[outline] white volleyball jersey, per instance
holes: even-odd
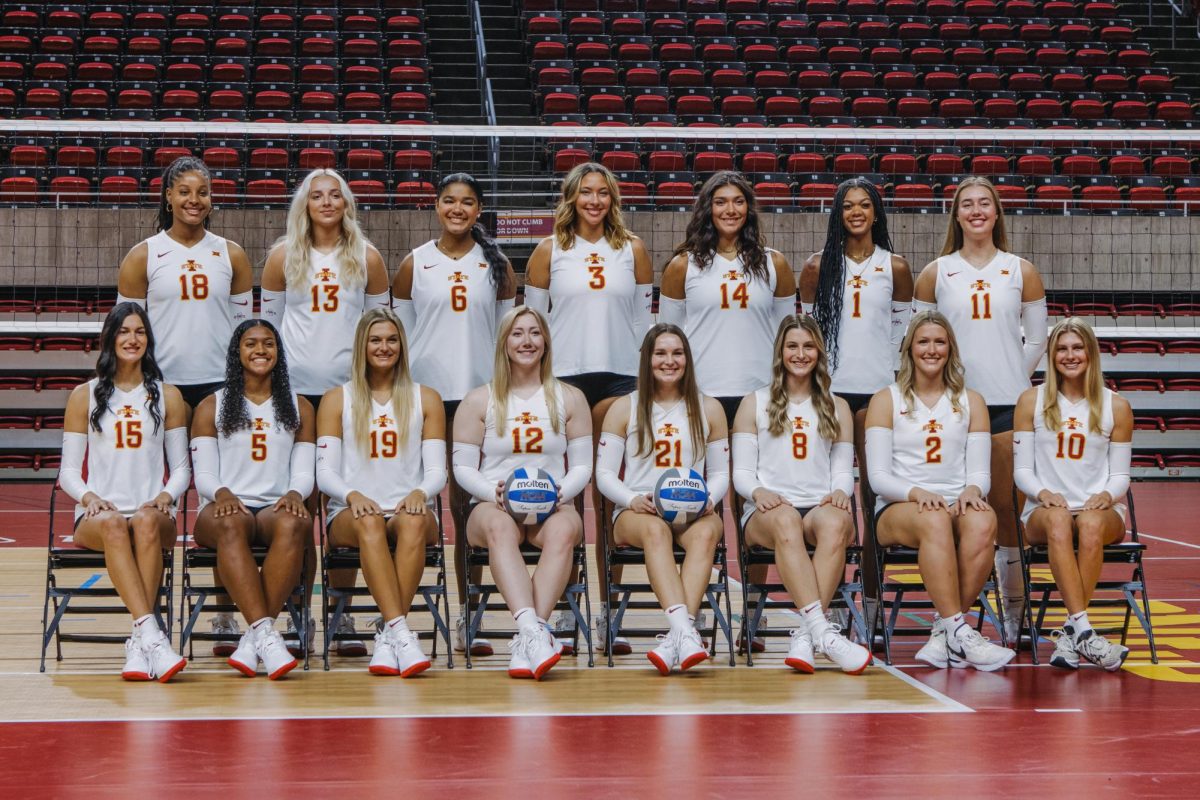
[[[818,430],[819,418],[811,397],[800,403],[789,402],[787,411],[792,426],[781,435],[773,435],[769,429],[768,407],[770,399],[770,389],[765,387],[755,391],[758,448],[757,481],[764,487],[778,494],[794,507],[814,507],[827,495],[831,493],[831,454],[833,442],[823,437]]]
[[[906,406],[898,386],[893,383],[888,387],[892,398],[893,447],[892,472],[896,477],[914,486],[943,496],[948,504],[955,502],[966,487],[966,450],[970,421],[970,409],[966,392],[959,399],[960,413],[954,413],[949,392],[945,392],[931,409],[916,397],[912,410]],[[876,506],[877,512],[888,503],[879,497]]]
[[[772,347],[778,324],[774,311],[774,293],[777,279],[773,254],[768,252],[767,266],[769,274],[767,282],[744,272],[741,256],[731,260],[714,253],[711,265],[701,270],[689,253],[685,281],[686,333],[692,350],[699,389],[706,395],[721,397],[742,396],[769,382],[771,375]]]
[[[1108,450],[1114,423],[1112,407],[1113,392],[1106,387],[1103,391],[1100,432],[1089,430],[1089,404],[1085,397],[1073,403],[1059,393],[1058,406],[1062,422],[1060,431],[1046,429],[1043,411],[1045,386],[1037,387],[1034,415],[1035,469],[1038,481],[1048,490],[1063,495],[1071,511],[1080,511],[1090,497],[1104,490],[1109,476]],[[1030,513],[1038,504],[1032,499],[1026,505]]]
[[[335,252],[326,255],[310,248],[310,274],[297,285],[287,287],[281,334],[286,350],[291,388],[300,394],[318,395],[349,380],[353,343],[356,327],[365,307],[365,280],[352,288],[342,280]]]
[[[478,245],[457,260],[448,257],[431,241],[413,250],[411,295],[416,321],[414,330],[406,332],[410,349],[410,363],[414,379],[435,389],[445,401],[461,400],[470,389],[488,383],[492,380],[496,329],[496,292],[482,248]]]
[[[671,468],[691,469],[705,475],[705,451],[693,452],[690,426],[685,403],[682,399],[672,405],[664,407],[656,403],[652,405],[653,446],[648,454],[638,455],[638,439],[637,406],[639,392],[630,393],[630,417],[627,425],[623,482],[631,490],[641,494],[652,493],[662,473]]]
[[[574,247],[564,251],[554,242],[551,256],[550,289],[551,303],[550,320],[555,376],[567,376],[595,372],[607,372],[630,376],[637,375],[639,350],[645,331],[635,330],[635,280],[632,244],[628,243],[619,250],[613,250],[603,238],[594,245],[576,236]]]
[[[166,419],[162,383],[158,383],[159,399],[157,410],[161,421],[157,431],[148,405],[149,395],[144,385],[140,384],[128,392],[115,387],[107,408],[100,418],[100,432],[91,425],[91,415],[96,408],[95,391],[98,379],[94,378],[87,383],[88,399],[88,442],[86,464],[88,489],[117,508],[122,515],[131,516],[141,506],[159,495],[165,484],[165,461],[164,450]],[[84,513],[83,505],[77,505],[75,511],[76,519]]]
[[[376,503],[389,515],[400,502],[419,486],[424,476],[421,448],[424,423],[420,384],[414,384],[406,440],[401,444],[399,425],[392,400],[382,405],[372,398],[369,436],[365,448],[359,446],[354,435],[351,385],[342,386],[342,460],[341,475],[347,487],[362,494]],[[331,497],[329,505],[330,519],[345,508],[345,504]]]
[[[220,434],[222,405],[226,389],[215,392],[218,455],[219,459],[218,485],[227,488],[248,507],[259,507],[273,505],[287,492],[291,473],[290,467],[295,434],[282,426],[275,415],[272,399],[268,398],[263,404],[256,404],[245,398],[252,427],[240,429],[227,436]],[[201,497],[200,509],[209,503],[212,498]],[[293,393],[292,403],[297,402]]]
[[[989,405],[1015,405],[1021,393],[1032,385],[1023,363],[1023,335],[1021,323],[1023,280],[1018,256],[1000,250],[984,268],[975,268],[957,253],[938,258],[935,296],[938,310],[946,316],[954,330],[964,366],[967,387],[979,392]]]
[[[560,432],[554,432],[544,393],[540,386],[530,398],[523,398],[515,393],[509,393],[504,420],[498,420],[491,385],[486,413],[480,472],[490,482],[497,483],[505,480],[516,468],[541,469],[550,474],[557,484],[561,484],[566,471],[565,462],[567,439],[565,434],[566,406],[561,386],[555,396],[560,416]]]
[[[891,343],[891,307],[893,292],[892,254],[879,246],[862,264],[845,257],[842,307],[838,341],[838,362],[832,369],[832,391],[836,393],[873,394],[894,381],[894,349]]]
[[[233,272],[226,239],[209,232],[196,244],[189,248],[170,237],[163,231],[147,239],[147,288],[146,307],[156,342],[155,356],[167,383],[189,385],[224,381],[227,348],[234,327],[230,305]],[[247,299],[246,317],[253,315]]]

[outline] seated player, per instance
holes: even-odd
[[[1128,654],[1128,647],[1110,642],[1093,629],[1086,611],[1101,573],[1104,546],[1121,541],[1125,535],[1124,506],[1118,503],[1129,487],[1133,417],[1129,402],[1105,387],[1097,339],[1091,327],[1077,317],[1060,321],[1050,333],[1047,348],[1046,382],[1021,394],[1015,413],[1014,454],[1016,486],[1028,497],[1022,516],[1028,541],[1035,544],[1047,544],[1051,569],[1068,614],[1050,663],[1058,667],[1077,670],[1080,657],[1109,671],[1118,671]]]
[[[736,415],[732,438],[734,487],[748,501],[742,518],[748,543],[772,549],[781,579],[800,612],[801,626],[792,632],[787,664],[800,672],[813,673],[814,647],[847,672],[859,675],[871,661],[869,650],[846,639],[824,614],[844,577],[846,548],[853,538],[850,497],[853,492],[853,419],[847,402],[831,393],[826,356],[819,327],[812,317],[791,315],[781,320],[773,348],[771,384],[743,398]],[[811,560],[805,543],[817,548]]]
[[[659,636],[660,643],[647,656],[663,676],[675,669],[688,670],[710,656],[695,626],[695,616],[710,580],[715,550],[725,535],[721,518],[713,512],[714,500],[724,498],[729,482],[728,431],[720,402],[699,392],[692,355],[685,335],[676,325],[659,323],[648,330],[641,347],[636,391],[617,399],[606,413],[597,461],[597,487],[614,505],[613,542],[644,549],[648,578],[665,613],[670,632]],[[709,502],[701,515],[681,526],[672,526],[658,512],[653,495],[660,475],[672,468],[700,472],[707,483]],[[673,550],[677,542],[687,553],[680,568],[676,566]]]
[[[1014,657],[1014,651],[989,643],[963,616],[974,604],[991,570],[996,536],[996,515],[985,499],[990,483],[990,424],[986,406],[978,393],[965,389],[962,365],[953,331],[940,311],[922,311],[913,316],[901,348],[899,372],[895,383],[874,395],[868,407],[866,441],[870,484],[876,495],[875,532],[881,546],[901,545],[918,550],[919,572],[938,615],[929,640],[915,658],[938,668],[970,666],[983,671],[998,670]]]

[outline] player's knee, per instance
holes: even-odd
[[[775,545],[776,549],[792,549],[804,546],[804,536],[802,526],[798,524],[780,525],[775,531]]]
[[[720,525],[712,525],[706,523],[695,527],[688,538],[689,542],[684,545],[685,550],[699,549],[703,551],[713,551],[722,539],[724,531]]]
[[[387,533],[385,520],[380,515],[366,515],[358,520],[358,534],[361,546],[374,545],[381,542],[386,543]]]
[[[398,518],[397,531],[397,545],[409,548],[423,547],[426,538],[425,533],[425,517],[421,515],[400,514]]]
[[[1077,521],[1077,530],[1079,546],[1081,549],[1088,548],[1095,549],[1103,546],[1105,527],[1102,521],[1092,514],[1081,514]]]
[[[573,549],[576,537],[574,527],[564,524],[555,526],[549,526],[543,529],[541,537],[543,551],[566,552]]]
[[[127,521],[121,514],[114,512],[107,512],[98,519],[100,533],[105,549],[116,546],[128,544],[130,536],[130,529]]]

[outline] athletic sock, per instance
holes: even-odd
[[[961,612],[950,617],[941,619],[940,623],[948,641],[957,641],[957,634],[960,628],[966,624],[964,616]]]
[[[1021,565],[1021,551],[1019,547],[999,546],[995,556],[995,564],[998,588],[1004,600],[1005,608],[1023,606],[1024,596],[1023,577]]]
[[[155,633],[159,632],[159,626],[157,621],[153,614],[147,614],[134,620],[133,629],[138,636],[148,640],[152,638]]]
[[[409,632],[405,615],[401,615],[388,621],[386,624],[389,631],[395,634],[400,634]]]
[[[819,641],[826,631],[830,630],[830,624],[824,614],[820,601],[814,601],[799,609],[800,615],[813,641]]]
[[[686,633],[690,630],[694,629],[694,618],[689,616],[685,605],[681,604],[676,604],[666,608],[667,619],[671,632]]]
[[[517,610],[513,616],[521,632],[527,634],[537,634],[541,627],[541,624],[536,614],[535,610],[531,607],[526,607]]]
[[[257,633],[261,633],[272,628],[275,620],[269,617],[265,617],[254,622],[249,626]]]
[[[1086,610],[1073,615],[1069,615],[1067,619],[1067,626],[1069,626],[1073,634],[1074,639],[1077,641],[1082,637],[1084,633],[1092,631],[1092,626],[1088,618]]]

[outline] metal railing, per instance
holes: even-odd
[[[497,125],[494,100],[490,78],[488,74],[486,44],[480,8],[478,0],[470,0],[471,26],[477,53],[477,81],[480,94],[483,114],[488,126],[493,127]],[[498,180],[500,151],[499,142],[496,137],[488,137],[488,161],[489,177],[493,184]]]

